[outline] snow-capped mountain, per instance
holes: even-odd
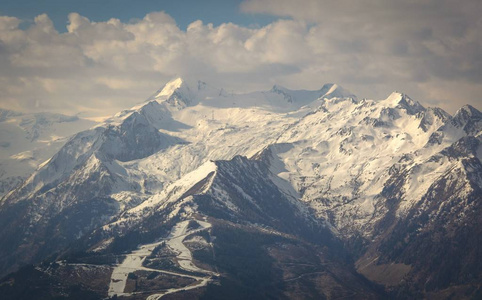
[[[271,90],[244,94],[231,94],[200,81],[194,83],[178,78],[168,83],[145,102],[117,114],[103,123],[74,135],[46,162],[19,186],[7,194],[0,204],[0,242],[0,262],[3,275],[25,264],[38,262],[54,254],[67,259],[59,270],[75,267],[74,260],[84,262],[97,257],[103,262],[103,271],[112,274],[111,284],[97,294],[103,297],[118,295],[131,296],[137,293],[129,288],[133,280],[138,284],[147,280],[141,272],[157,272],[177,279],[162,292],[145,292],[153,299],[174,293],[188,297],[207,295],[215,296],[228,286],[257,297],[337,297],[374,298],[387,296],[384,292],[355,272],[355,268],[368,279],[384,286],[392,297],[438,297],[450,292],[475,295],[482,279],[480,262],[475,259],[482,247],[477,241],[439,251],[451,243],[463,243],[471,236],[480,236],[482,189],[481,141],[482,113],[470,106],[464,106],[453,116],[439,108],[426,107],[402,93],[394,92],[385,100],[361,100],[336,84],[327,84],[315,91],[292,90],[275,85]],[[257,266],[249,265],[246,278],[238,274],[243,256],[233,250],[232,235],[240,237],[239,246],[273,262],[266,268],[282,277],[265,276],[270,284],[248,291]],[[458,265],[441,265],[436,262],[459,256]],[[318,254],[301,263],[299,255],[307,251]],[[264,290],[279,281],[285,284],[270,294]],[[230,263],[228,249],[239,264]],[[336,291],[327,287],[334,282],[338,282]],[[256,236],[254,243],[248,243],[250,235]],[[108,264],[114,256],[117,262],[113,266]],[[188,281],[198,282],[187,289]],[[38,269],[53,276],[55,272]]]
[[[95,122],[80,118],[76,116],[68,116],[60,114],[44,113],[27,114],[6,110],[0,110],[0,197],[2,196],[26,179],[40,164],[44,162],[57,152],[72,134],[79,132],[95,125]]]

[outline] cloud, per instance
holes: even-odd
[[[170,16],[163,12],[149,13],[142,19],[124,23],[117,19],[111,19],[105,22],[94,22],[76,13],[69,14],[67,32],[58,33],[47,15],[39,15],[28,29],[20,29],[21,20],[13,17],[0,17],[0,107],[25,111],[46,110],[75,114],[80,112],[89,116],[102,116],[114,113],[144,100],[164,83],[175,76],[198,78],[228,90],[245,91],[270,88],[270,84],[277,83],[292,88],[318,89],[325,82],[337,82],[362,97],[385,98],[392,90],[403,90],[422,102],[437,103],[452,112],[466,102],[480,108],[481,81],[482,59],[481,43],[482,20],[474,11],[479,8],[478,1],[467,1],[458,6],[450,0],[438,5],[439,1],[398,2],[387,5],[378,0],[359,2],[345,1],[259,1],[245,1],[240,8],[248,13],[265,13],[290,18],[280,19],[260,28],[245,27],[230,23],[215,26],[198,21],[191,23],[186,30],[181,30]]]
[[[294,1],[286,0],[246,0],[240,5],[243,11],[249,13],[261,13],[310,22],[313,26],[309,40],[316,53],[327,62],[323,69],[330,73],[334,79],[370,96],[381,96],[378,92],[372,93],[368,90],[406,87],[415,96],[435,103],[434,95],[440,95],[436,90],[444,86],[459,87],[456,99],[450,101],[444,97],[442,104],[446,109],[453,111],[465,101],[480,107],[482,103],[480,98],[474,98],[474,91],[482,92],[482,2],[478,0],[465,0],[461,1],[449,0],[393,1],[371,0],[358,1],[342,0],[327,0],[323,1],[311,0]],[[342,72],[337,70],[337,65],[346,71]]]

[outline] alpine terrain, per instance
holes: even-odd
[[[453,116],[437,107],[426,107],[403,93],[394,92],[384,100],[360,99],[336,84],[325,84],[317,91],[291,90],[277,85],[268,91],[233,94],[200,81],[192,82],[179,78],[170,82],[138,106],[120,112],[99,124],[77,118],[58,115],[29,116],[19,123],[37,144],[28,146],[2,141],[2,164],[10,164],[0,170],[0,276],[1,299],[331,299],[482,299],[482,113],[472,106],[463,106]],[[0,126],[9,120],[22,119],[18,113],[1,111]],[[62,133],[53,134],[51,129],[61,123]],[[73,134],[68,140],[55,137]]]
[[[46,113],[25,114],[14,111],[0,109],[0,195],[3,196],[33,173],[40,164],[48,159],[58,151],[68,139],[71,135],[94,126],[95,122],[74,116],[68,116],[60,114]]]

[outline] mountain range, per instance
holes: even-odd
[[[292,90],[276,85],[270,90],[235,95],[200,81],[191,82],[178,78],[168,83],[144,102],[98,123],[68,116],[48,114],[27,115],[6,111],[0,112],[0,131],[14,125],[23,129],[22,135],[11,133],[12,141],[23,139],[23,148],[9,141],[1,142],[10,164],[2,172],[3,197],[0,202],[0,293],[8,299],[28,299],[34,295],[39,299],[103,299],[107,298],[146,299],[287,298],[350,299],[476,299],[482,296],[482,163],[482,113],[467,104],[451,115],[440,108],[426,107],[402,93],[394,92],[384,100],[361,99],[336,84],[326,84],[316,91]],[[28,155],[29,168],[21,168],[27,164],[15,151]]]

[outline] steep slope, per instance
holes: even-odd
[[[433,291],[448,289],[456,290],[460,293],[476,293],[481,281],[478,256],[482,250],[477,239],[481,222],[479,205],[482,191],[479,144],[481,127],[480,113],[474,107],[464,107],[451,117],[440,109],[424,107],[402,94],[395,93],[379,103],[367,100],[359,102],[327,100],[318,110],[302,119],[283,134],[277,141],[254,157],[270,163],[273,172],[290,181],[304,202],[317,211],[318,215],[330,221],[355,255],[362,255],[357,264],[360,271],[374,281],[387,285],[401,297],[425,297],[430,294],[441,296]],[[403,286],[401,290],[395,289],[399,284]],[[461,246],[447,246],[454,243]]]
[[[327,297],[331,298],[348,297],[359,299],[370,298],[375,299],[383,295],[378,289],[356,273],[351,264],[346,262],[346,252],[322,221],[315,220],[305,208],[291,196],[280,190],[273,180],[277,180],[264,163],[237,156],[231,160],[210,162],[174,183],[175,188],[170,193],[154,196],[149,208],[139,215],[133,211],[124,215],[122,219],[99,230],[81,241],[71,253],[63,256],[63,263],[54,270],[40,268],[39,272],[54,282],[57,273],[94,261],[105,261],[106,254],[127,253],[126,259],[118,256],[119,262],[113,271],[108,295],[132,296],[141,291],[144,298],[153,299],[173,293],[182,299],[196,297],[218,298],[223,297],[261,299],[267,297]],[[163,287],[166,275],[171,279],[170,288],[158,290],[142,288],[147,280],[151,286]],[[79,248],[90,249],[84,254],[78,252]],[[71,283],[65,282],[62,286],[67,291]],[[13,290],[6,290],[13,295],[17,295]],[[97,295],[101,297],[106,295],[99,291]],[[98,268],[85,272],[97,272]],[[83,293],[87,293],[88,288],[84,287]]]
[[[101,125],[75,135],[47,162],[43,165],[17,189],[8,194],[0,204],[0,221],[3,228],[0,239],[10,241],[0,248],[2,255],[1,261],[3,268],[10,269],[20,262],[40,259],[62,247],[96,227],[103,224],[118,213],[126,206],[131,206],[145,199],[138,182],[130,180],[128,171],[122,167],[121,162],[142,158],[183,141],[159,132],[149,117],[149,113],[160,104],[150,102],[140,108],[125,112]],[[20,258],[12,260],[12,254]],[[115,194],[120,194],[120,198],[115,199]]]
[[[391,204],[393,213],[403,196],[403,184],[409,176],[405,173],[414,173],[414,168],[419,176],[429,181],[429,187],[416,204],[407,209],[406,217],[396,220],[387,216],[378,226],[378,231],[382,233],[358,262],[359,270],[369,278],[384,284],[394,285],[394,280],[405,278],[405,281],[397,292],[401,297],[421,297],[429,295],[438,299],[454,293],[460,297],[475,297],[481,293],[480,284],[482,278],[480,257],[482,250],[480,246],[482,189],[481,139],[480,134],[478,137],[468,136],[461,139],[426,161],[407,170],[402,169],[391,176],[384,195]]]
[[[349,98],[327,100],[317,109],[304,117],[279,136],[275,143],[256,156],[267,160],[273,167],[272,171],[290,182],[300,195],[301,200],[307,203],[323,217],[330,220],[343,236],[348,237],[361,234],[369,238],[372,233],[374,224],[386,213],[386,205],[379,197],[391,172],[404,160],[411,164],[429,157],[433,153],[441,149],[440,145],[426,147],[428,139],[440,126],[449,120],[448,114],[440,110],[426,109],[411,100],[405,95],[394,93],[386,100],[379,103],[369,100],[356,102]],[[407,206],[412,206],[424,187],[412,181],[407,188],[413,190],[405,201]],[[399,212],[403,214],[403,206]]]
[[[0,110],[0,197],[2,197],[34,172],[39,165],[44,162],[58,151],[67,141],[69,136],[78,132],[94,126],[95,122],[83,119],[76,116],[68,116],[59,114],[45,113],[26,114],[7,110]]]

